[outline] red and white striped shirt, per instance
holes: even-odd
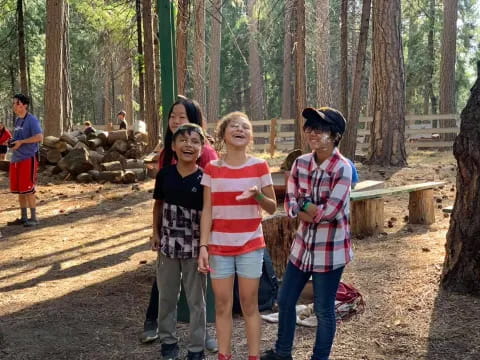
[[[236,197],[249,188],[256,186],[260,189],[273,184],[268,165],[265,160],[250,157],[242,166],[232,166],[227,164],[222,160],[211,161],[205,168],[201,184],[211,189],[212,216],[212,223],[211,236],[209,242],[209,253],[214,255],[233,256],[242,254],[265,247],[265,245],[261,223],[262,219],[262,210],[257,201],[253,198],[238,201]]]

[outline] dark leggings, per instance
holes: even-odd
[[[159,298],[159,292],[158,290],[156,278],[155,278],[153,282],[150,297],[150,299],[146,314],[146,321],[157,321],[158,316]]]

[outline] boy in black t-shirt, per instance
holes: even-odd
[[[177,164],[162,168],[157,175],[154,193],[153,228],[152,249],[158,250],[157,269],[157,282],[159,290],[159,307],[158,330],[159,337],[162,344],[161,351],[163,359],[177,359],[179,351],[176,334],[176,309],[181,280],[185,287],[186,296],[190,312],[190,334],[188,344],[188,360],[200,360],[205,359],[204,352],[206,329],[206,276],[197,271],[197,259],[199,251],[200,225],[201,210],[203,205],[203,188],[201,184],[202,172],[196,163],[202,149],[205,139],[202,129],[196,124],[184,124],[177,129],[173,136],[172,147],[177,159]]]

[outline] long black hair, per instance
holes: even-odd
[[[204,121],[202,113],[200,106],[197,101],[181,96],[177,100],[172,106],[168,114],[168,120],[170,117],[172,112],[175,105],[182,105],[185,107],[186,113],[189,123],[192,123],[198,125],[204,129]],[[162,167],[169,166],[172,162],[173,157],[172,142],[173,138],[173,134],[168,124],[166,129],[163,152],[164,153]]]

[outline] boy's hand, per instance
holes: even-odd
[[[300,211],[298,214],[298,218],[302,221],[308,223],[313,223],[314,221],[312,216],[311,216],[307,213],[303,211]]]
[[[151,238],[150,237],[151,249],[153,251],[158,251],[160,248],[160,238],[157,233],[156,235],[155,232]]]
[[[199,250],[198,263],[198,271],[204,274],[208,274],[210,270],[209,261],[209,256],[207,248],[205,246],[201,246]]]
[[[317,210],[318,210],[317,206],[310,202],[304,211],[313,219],[317,214]]]

